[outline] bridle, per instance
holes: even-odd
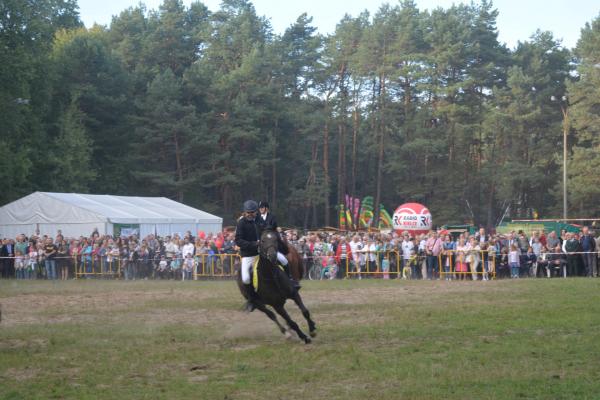
[[[268,239],[273,241],[273,244],[268,246],[264,246],[265,241],[262,240],[262,237],[259,246],[259,255],[265,258],[268,259],[268,257],[267,253],[269,249],[274,248],[277,250],[277,241],[276,234],[271,231],[267,231],[261,235],[267,238]]]

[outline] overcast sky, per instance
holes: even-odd
[[[496,0],[492,3],[499,11],[498,23],[499,39],[513,49],[519,40],[527,40],[537,28],[553,32],[555,38],[562,39],[565,46],[571,48],[575,46],[583,26],[600,15],[600,0]],[[373,13],[384,3],[396,4],[396,1],[365,0],[309,0],[295,1],[273,0],[254,0],[253,3],[259,15],[269,18],[275,33],[281,33],[296,20],[299,15],[305,12],[314,18],[313,23],[322,34],[332,33],[345,13],[355,16],[365,9]],[[140,0],[78,0],[81,18],[87,27],[92,26],[94,22],[109,26],[112,16],[129,7],[138,4]],[[451,0],[415,0],[420,9],[446,8],[455,3],[460,3],[465,1]],[[220,0],[206,0],[202,2],[213,11],[219,8]],[[148,9],[157,9],[162,0],[144,0]],[[187,6],[192,0],[183,0]]]

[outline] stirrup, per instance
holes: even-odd
[[[256,305],[250,300],[248,300],[245,304],[243,308],[244,312],[250,313],[256,309]]]

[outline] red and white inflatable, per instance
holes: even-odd
[[[430,211],[424,205],[417,203],[408,203],[398,206],[393,215],[393,228],[397,233],[401,233],[404,231],[408,231],[409,233],[416,234],[427,233],[432,227],[432,219]]]

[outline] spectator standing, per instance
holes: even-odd
[[[22,255],[27,255],[28,243],[27,238],[22,234],[17,236],[16,241],[14,248],[15,250],[15,255],[17,250],[21,252]]]
[[[25,276],[26,266],[27,268],[25,257],[21,251],[22,250],[16,249],[15,252],[15,263],[14,261],[16,279],[23,280],[21,279],[26,279]]]
[[[510,250],[508,255],[508,259],[510,267],[511,273],[511,278],[515,279],[519,278],[520,260],[520,251],[516,242],[510,245]]]
[[[224,274],[229,275],[233,272],[233,258],[235,255],[235,243],[233,239],[233,234],[227,234],[223,243],[222,253],[223,255],[223,264]]]
[[[348,269],[348,265],[349,261],[352,257],[351,247],[346,243],[346,238],[343,236],[339,238],[339,242],[337,246],[335,257],[336,262],[338,266],[337,271],[337,277],[341,279],[345,277]]]
[[[52,280],[57,279],[56,268],[56,263],[57,247],[53,242],[51,238],[47,238],[45,242],[44,249],[45,266],[46,274],[47,279]]]
[[[366,269],[367,272],[379,272],[378,255],[378,248],[373,239],[369,239],[365,248],[366,254],[365,256],[368,267]]]
[[[573,232],[566,233],[565,240],[563,241],[562,250],[567,256],[567,272],[568,276],[577,276],[577,262],[578,257],[577,253],[580,247],[580,244],[578,240],[574,238]]]
[[[4,239],[2,242],[2,247],[0,250],[0,258],[1,278],[10,278],[14,276],[14,245],[10,239]]]
[[[472,280],[478,280],[478,275],[479,266],[481,263],[481,251],[480,242],[473,237],[471,237],[469,243],[469,250],[467,256],[467,263],[469,266],[470,271]]]
[[[404,269],[408,264],[411,258],[411,253],[414,249],[416,254],[416,250],[414,247],[414,243],[410,240],[409,233],[405,231],[402,234],[403,239],[400,245],[401,250],[402,254],[402,269]],[[414,275],[410,278],[416,278]]]
[[[600,277],[600,235],[596,229],[595,236],[595,240],[596,246],[595,244],[596,252],[596,264],[595,275],[596,277]]]
[[[458,243],[456,247],[456,256],[455,271],[459,280],[465,280],[467,271],[467,255],[470,249],[470,245],[466,243],[464,238],[460,238]]]
[[[361,270],[362,254],[363,245],[360,241],[359,235],[355,235],[350,243],[350,247],[352,255],[352,263],[354,267],[354,272],[358,273],[358,278],[361,279],[361,275],[360,274]]]
[[[436,231],[430,231],[428,240],[426,242],[425,248],[426,254],[427,278],[431,280],[436,276],[439,268],[439,257],[443,249],[442,242],[438,235]]]
[[[67,241],[63,238],[58,246],[57,253],[57,265],[60,275],[61,280],[68,280],[69,264],[69,250]]]
[[[36,243],[32,241],[28,249],[28,270],[27,279],[35,279],[38,267],[38,255]]]
[[[596,243],[587,226],[583,226],[582,234],[579,241],[581,250],[583,252],[582,257],[585,270],[585,275],[588,277],[592,277],[594,273],[594,266],[596,255],[595,253],[596,249]]]

